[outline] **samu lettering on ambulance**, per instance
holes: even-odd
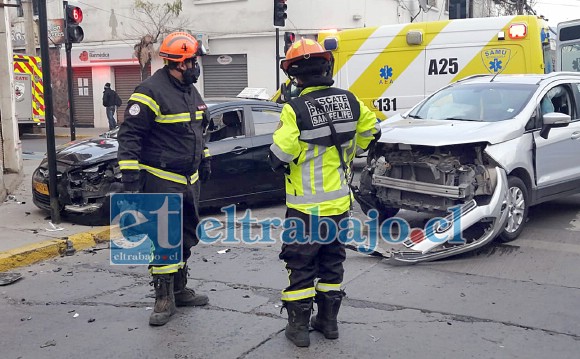
[[[490,50],[486,50],[484,53],[485,56],[488,57],[496,55],[500,55],[504,56],[507,55],[507,49],[492,49]]]

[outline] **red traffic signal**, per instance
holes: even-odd
[[[69,5],[67,5],[67,10],[66,8],[67,16],[67,21],[72,24],[79,24],[82,22],[83,18],[83,13],[81,8],[77,6]]]
[[[286,53],[295,41],[296,37],[295,33],[291,32],[285,32],[284,35],[284,53]]]
[[[77,6],[71,5],[66,5],[65,9],[66,23],[66,39],[67,43],[77,43],[81,42],[84,38],[84,33],[83,29],[79,25],[83,19],[83,13],[81,8]]]

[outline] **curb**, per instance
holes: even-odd
[[[75,234],[59,239],[53,239],[20,247],[6,251],[0,252],[0,272],[8,271],[20,267],[26,266],[55,257],[66,255],[67,248],[67,244],[70,243],[76,251],[87,249],[101,243],[108,241],[111,237],[111,233],[115,233],[118,229],[117,227],[104,226],[94,230]]]

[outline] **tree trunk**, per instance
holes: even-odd
[[[141,81],[143,81],[149,77],[149,70],[151,62],[151,60],[148,60],[142,67],[140,64],[141,68]]]

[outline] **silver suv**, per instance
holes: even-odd
[[[365,212],[375,208],[383,220],[395,215],[400,208],[446,215],[450,207],[461,208],[461,233],[470,233],[471,237],[458,244],[435,242],[428,240],[405,240],[405,250],[390,253],[393,261],[414,262],[441,258],[475,249],[497,238],[502,241],[509,241],[518,237],[524,228],[529,207],[542,202],[580,192],[580,73],[552,73],[543,75],[525,75],[473,76],[444,87],[404,114],[390,118],[382,123],[382,136],[377,144],[369,153],[367,164],[361,176],[360,188],[355,191],[355,197]],[[435,232],[444,233],[453,229],[436,227]]]

